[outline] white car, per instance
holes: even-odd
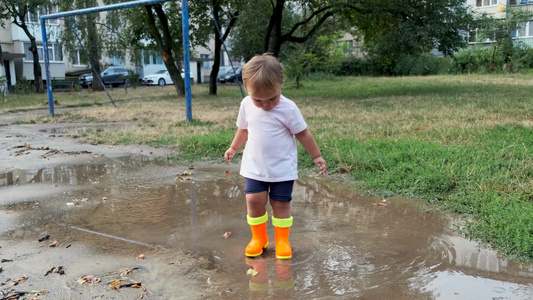
[[[144,76],[142,80],[142,83],[146,85],[156,85],[163,86],[167,84],[173,84],[173,82],[167,70],[160,70],[155,73],[148,75]],[[194,82],[194,78],[192,74],[191,75],[191,83]],[[182,71],[181,75],[183,79],[184,77],[184,73]]]

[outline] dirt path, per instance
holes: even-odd
[[[107,124],[34,124],[0,126],[0,291],[10,295],[25,292],[21,299],[99,299],[170,299],[304,299],[533,299],[533,267],[500,257],[495,253],[457,235],[453,218],[436,212],[422,213],[421,202],[399,198],[364,197],[341,182],[327,178],[301,178],[295,185],[293,207],[295,222],[291,230],[294,258],[286,261],[276,260],[272,246],[258,259],[245,259],[242,252],[251,235],[245,220],[243,184],[236,165],[171,164],[163,158],[171,151],[143,146],[116,146],[83,144],[65,134],[83,130],[91,130]],[[99,278],[99,283],[82,283],[92,278]],[[274,241],[272,228],[269,223],[269,236]],[[254,277],[249,272],[250,268],[258,272]]]

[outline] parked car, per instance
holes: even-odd
[[[156,72],[155,73],[144,76],[142,80],[142,83],[146,85],[156,85],[163,86],[167,84],[173,84],[173,82],[168,71],[166,70],[160,70]]]
[[[217,80],[218,82],[225,81],[225,79],[224,79],[228,72],[233,71],[232,66],[220,66],[219,69],[217,76]]]
[[[101,72],[101,78],[105,86],[110,84],[114,87],[121,85],[131,86],[131,81],[127,77],[133,73],[131,71],[125,68],[121,67],[110,67]],[[79,80],[82,87],[87,87],[90,85],[92,85],[93,79],[92,73],[85,73],[80,76]]]
[[[226,73],[226,75],[222,78],[219,79],[220,83],[230,83],[237,82],[237,78],[239,81],[240,82],[242,82],[242,67],[239,67],[235,72],[230,70],[230,71]]]
[[[163,86],[167,84],[173,84],[173,82],[168,71],[166,70],[160,70],[156,72],[155,73],[144,76],[142,80],[142,83],[148,85],[156,85]],[[194,77],[192,73],[190,73],[191,84],[192,83],[194,83]],[[183,79],[184,77],[184,72],[182,69],[181,76]]]

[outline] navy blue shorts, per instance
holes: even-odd
[[[289,181],[277,182],[264,182],[252,179],[245,178],[245,194],[252,194],[267,191],[269,191],[269,195],[271,199],[282,202],[290,202],[292,199],[292,192],[293,188],[294,180]]]

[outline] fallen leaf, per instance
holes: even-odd
[[[143,297],[146,296],[147,292],[147,289],[145,288],[143,288],[143,290],[140,296],[140,300],[141,299],[145,298]]]
[[[248,269],[247,274],[247,275],[251,275],[253,277],[257,275],[259,273],[253,269]]]
[[[378,205],[376,206],[380,207],[384,207],[388,205],[389,204],[381,202],[376,204]]]
[[[229,174],[231,172],[229,170],[225,170],[225,174]]]
[[[11,287],[11,286],[15,286],[26,281],[29,278],[27,277],[19,277],[19,278],[12,280],[7,280],[6,282],[0,283],[0,286]]]
[[[55,239],[51,244],[48,245],[48,247],[57,247],[58,243]]]
[[[106,201],[104,200],[108,200],[108,198],[104,196],[102,199],[102,200]]]
[[[6,211],[6,214],[13,214],[13,211]]]
[[[197,215],[200,216],[205,216],[209,214],[209,210],[205,210],[201,212]]]
[[[138,259],[143,259],[146,257],[144,256],[146,255],[142,254],[138,256]]]
[[[119,285],[121,281],[122,280],[118,279],[114,281],[113,281],[110,286],[111,289],[115,289],[117,290],[119,289]]]
[[[188,171],[184,171],[181,175],[182,176],[188,176],[192,175],[192,173]]]
[[[46,276],[54,272],[55,271],[55,267],[50,268],[47,272],[46,272],[44,276]]]
[[[96,284],[100,282],[101,280],[101,279],[96,277],[92,275],[87,275],[85,276],[80,278],[76,281],[80,284],[87,283],[92,284]]]
[[[230,231],[226,232],[225,232],[223,236],[223,237],[227,239],[228,237],[229,239],[229,236],[233,233]]]

